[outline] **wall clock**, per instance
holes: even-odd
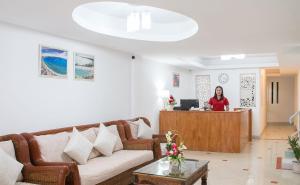
[[[218,80],[221,84],[226,84],[229,80],[229,75],[226,73],[221,73],[220,75],[219,73]]]

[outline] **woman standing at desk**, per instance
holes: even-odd
[[[210,98],[210,99],[208,103],[211,110],[216,111],[225,111],[224,108],[225,107],[226,107],[226,111],[229,111],[229,102],[227,98],[225,96],[224,98],[223,92],[223,88],[221,86],[217,86],[215,89],[215,92],[214,97]]]

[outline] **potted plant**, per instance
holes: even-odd
[[[172,131],[168,131],[166,134],[167,143],[166,146],[167,151],[166,154],[168,159],[170,163],[169,166],[169,170],[171,174],[175,174],[176,175],[181,173],[181,165],[184,160],[183,150],[187,149],[183,142],[180,142],[180,144],[178,147],[177,145],[174,138],[180,135],[176,134],[175,135]]]
[[[293,161],[293,171],[296,173],[300,173],[300,151],[299,138],[296,136],[292,136],[294,137],[289,137],[288,140],[289,144],[291,147],[293,151],[294,155],[296,159],[296,161]]]
[[[169,110],[173,110],[174,109],[174,105],[178,104],[177,103],[175,99],[171,94],[168,101],[169,105]]]

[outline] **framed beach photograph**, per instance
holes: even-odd
[[[74,79],[81,80],[94,80],[94,56],[86,54],[79,53],[75,52],[74,55]]]
[[[179,87],[180,81],[180,74],[178,73],[173,73],[173,87]]]
[[[68,58],[68,51],[61,49],[51,47],[40,45],[39,52],[40,56],[39,61],[39,72],[40,76],[47,77],[67,78]]]

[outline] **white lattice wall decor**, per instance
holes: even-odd
[[[250,73],[252,74],[241,74],[240,77],[240,106],[243,107],[255,107],[256,105],[256,74],[254,73]]]
[[[196,91],[196,96],[199,100],[199,106],[201,109],[204,105],[204,102],[208,102],[210,97],[210,90],[211,86],[210,75],[196,75],[195,79]]]

